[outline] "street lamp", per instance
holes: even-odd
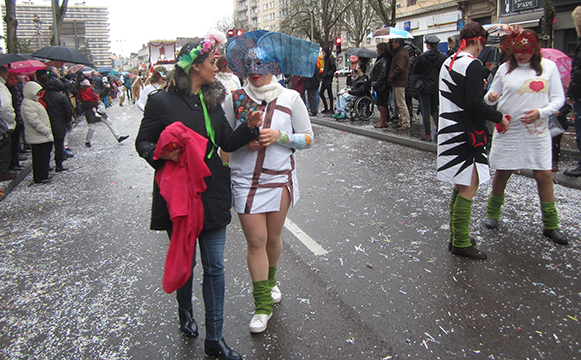
[[[35,14],[33,20],[34,26],[37,32],[39,47],[40,50],[42,46],[41,43],[41,33],[42,21],[41,21],[39,16]]]
[[[310,39],[310,41],[313,41],[313,7],[309,6],[311,5],[311,0],[305,0],[305,5],[306,5],[308,10],[309,10],[311,30]]]
[[[125,68],[125,64],[123,52],[123,42],[127,41],[125,40],[117,40],[115,41],[120,43],[121,53],[121,69],[124,70]]]

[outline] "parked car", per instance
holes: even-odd
[[[349,67],[345,67],[341,69],[340,69],[335,72],[335,75],[342,76],[346,76],[352,73],[352,71]]]

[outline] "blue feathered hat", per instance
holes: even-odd
[[[229,39],[226,48],[228,66],[238,75],[244,78],[253,73],[263,75],[271,74],[276,75],[281,74],[309,77],[315,72],[319,48],[317,44],[280,33],[263,30],[258,30],[249,32],[237,37]]]

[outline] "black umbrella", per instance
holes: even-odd
[[[4,65],[16,62],[27,60],[36,60],[36,58],[29,54],[0,54],[0,65]]]
[[[377,53],[371,50],[364,48],[349,48],[345,53],[345,54],[350,56],[352,55],[360,57],[369,58],[377,58]]]
[[[31,54],[36,57],[57,61],[61,61],[78,64],[84,64],[91,65],[91,63],[83,54],[78,51],[74,49],[63,46],[47,46]]]

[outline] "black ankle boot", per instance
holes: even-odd
[[[209,356],[213,356],[221,360],[241,360],[242,356],[228,346],[223,338],[217,340],[211,340],[205,339],[205,354]]]
[[[193,313],[192,309],[188,310],[179,309],[180,328],[183,333],[187,336],[192,337],[198,336],[199,332],[198,331],[198,327],[193,317]]]

